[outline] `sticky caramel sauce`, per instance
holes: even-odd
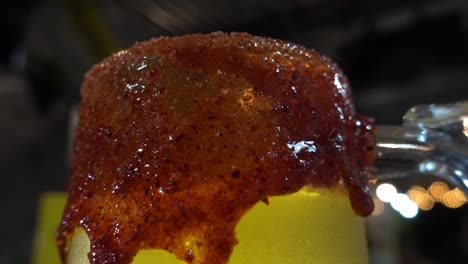
[[[306,185],[333,188],[346,186],[353,209],[358,215],[367,216],[374,207],[369,193],[368,172],[374,157],[374,128],[371,120],[355,113],[347,80],[338,67],[328,59],[314,51],[286,42],[239,33],[215,33],[171,38],[160,38],[137,44],[106,59],[88,72],[81,89],[82,101],[75,145],[68,202],[56,237],[64,260],[67,253],[67,244],[75,228],[82,227],[91,239],[90,263],[130,263],[134,255],[141,249],[155,248],[167,250],[189,263],[226,263],[236,242],[235,227],[240,218],[259,201],[268,202],[268,197],[296,192]]]

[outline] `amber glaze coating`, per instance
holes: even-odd
[[[369,193],[368,172],[374,157],[374,127],[370,120],[355,113],[347,80],[336,64],[314,51],[282,41],[239,33],[214,33],[206,35],[193,35],[171,38],[159,38],[137,44],[106,59],[88,72],[81,89],[82,101],[74,151],[69,197],[58,234],[58,240],[63,259],[67,253],[66,245],[75,228],[82,227],[91,239],[90,263],[130,263],[137,250],[151,248],[165,249],[190,263],[226,263],[236,242],[234,229],[241,217],[258,201],[268,202],[268,197],[296,192],[305,185],[335,188],[345,186],[356,214],[367,216],[374,207]]]

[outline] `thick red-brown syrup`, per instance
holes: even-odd
[[[57,235],[63,259],[67,253],[67,244],[75,228],[83,227],[91,241],[90,263],[130,263],[134,255],[141,249],[155,248],[168,250],[189,263],[226,263],[236,242],[235,227],[241,217],[258,201],[267,201],[268,197],[296,192],[305,185],[333,188],[343,185],[347,188],[353,210],[363,217],[373,210],[368,181],[368,170],[374,158],[374,128],[371,120],[355,113],[347,80],[338,67],[328,59],[314,51],[286,42],[239,33],[215,33],[206,35],[193,35],[171,38],[160,38],[137,44],[106,59],[88,72],[81,89],[82,101],[73,157],[72,174],[67,205]],[[198,249],[196,256],[186,245],[187,241]]]

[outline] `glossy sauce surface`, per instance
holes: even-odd
[[[374,158],[374,127],[370,120],[355,113],[347,80],[336,65],[316,52],[290,43],[238,33],[215,33],[207,35],[194,35],[172,38],[160,38],[137,44],[104,60],[87,74],[81,90],[82,97],[68,201],[58,233],[58,242],[64,259],[67,249],[67,242],[76,227],[82,227],[91,239],[90,263],[128,263],[140,249],[155,248],[167,250],[189,263],[226,263],[236,242],[234,230],[240,218],[258,201],[268,202],[268,197],[295,192],[307,185],[332,188],[347,187],[352,207],[358,215],[367,216],[373,209],[368,183],[368,170]]]

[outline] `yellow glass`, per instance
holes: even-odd
[[[294,194],[269,198],[269,205],[260,202],[243,217],[236,228],[236,233],[239,243],[235,247],[230,259],[229,264],[252,263],[256,264],[321,263],[335,263],[362,264],[368,263],[367,249],[363,219],[356,216],[352,210],[347,197],[344,193],[319,190],[312,191],[304,189]],[[86,256],[89,251],[89,241],[87,236],[82,230],[78,230],[71,242],[68,263],[73,264],[81,264],[88,263]],[[151,263],[166,264],[183,264],[183,261],[176,259],[174,255],[162,250],[141,250],[135,258],[132,264],[147,264]]]
[[[42,264],[46,263],[51,264],[60,264],[59,252],[57,246],[55,236],[56,238],[56,231],[62,216],[66,201],[66,193],[45,193],[40,198],[38,209],[38,212],[33,245],[33,251],[31,263],[34,264]]]

